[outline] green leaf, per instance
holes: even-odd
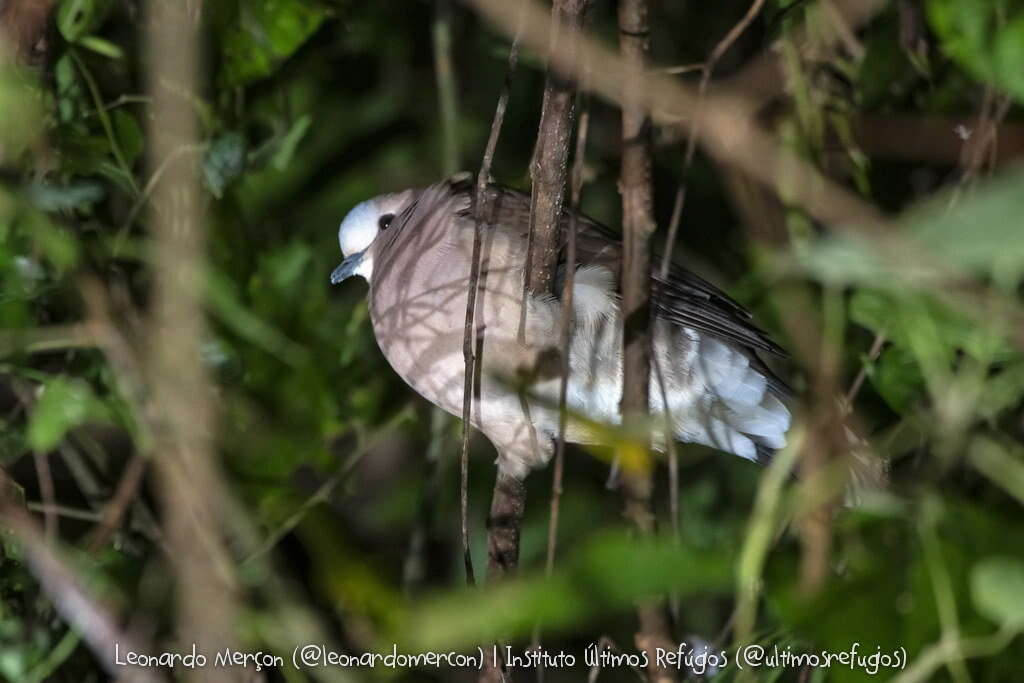
[[[208,187],[215,197],[221,198],[224,191],[230,182],[239,176],[245,170],[247,144],[245,139],[239,132],[229,132],[215,139],[211,144],[204,157],[203,166],[204,175]]]
[[[103,199],[106,193],[104,186],[96,181],[82,180],[76,180],[60,185],[41,180],[30,183],[25,190],[25,195],[29,202],[39,209],[46,212],[55,212],[86,208]]]
[[[924,329],[937,331],[926,336],[922,342],[933,350],[935,355],[948,363],[959,350],[985,362],[1008,358],[1011,350],[1007,342],[990,330],[978,326],[975,321],[928,295],[910,291],[898,292],[875,289],[861,289],[854,294],[850,302],[850,316],[853,321],[876,332],[884,334],[897,345],[909,348],[922,341],[920,331]]]
[[[971,594],[976,609],[982,614],[1005,628],[1024,629],[1024,561],[1015,558],[1003,557],[989,557],[977,563],[971,572],[970,581]]]
[[[73,43],[93,32],[100,27],[107,16],[113,4],[113,0],[64,0],[60,5],[57,15],[57,26],[62,36],[69,42]]]
[[[975,76],[1024,101],[1024,7],[1020,1],[962,0],[930,0],[927,7],[931,26],[942,43],[943,51]]]
[[[907,413],[916,401],[924,394],[924,378],[913,356],[901,347],[891,346],[883,351],[869,375],[872,384],[892,410],[902,415]]]
[[[298,145],[305,136],[312,123],[312,116],[305,114],[297,119],[282,138],[275,151],[271,160],[271,165],[278,170],[285,170],[290,164]]]
[[[243,85],[271,74],[277,65],[289,57],[313,34],[327,16],[326,10],[309,0],[241,0],[237,20],[230,24],[223,39],[224,59],[220,77],[223,86],[228,87]]]
[[[90,35],[83,37],[78,41],[80,45],[86,48],[111,59],[124,59],[124,52],[118,45],[97,36]]]
[[[127,163],[131,165],[141,154],[144,148],[144,140],[142,131],[134,116],[122,109],[115,109],[111,115],[111,119],[118,146]]]
[[[911,264],[896,261],[865,236],[852,230],[822,238],[799,255],[800,264],[818,280],[839,284],[865,284],[874,287],[901,290],[909,286],[934,286],[934,269],[942,269],[953,275],[965,272],[1011,279],[1024,276],[1024,240],[1020,239],[1019,223],[1015,218],[1024,214],[1024,167],[1018,166],[1000,174],[971,193],[957,198],[947,192],[906,211],[895,224],[901,239],[911,244],[928,267],[927,272],[911,268]]]
[[[33,407],[27,434],[29,446],[34,450],[41,452],[49,451],[61,442],[67,432],[102,413],[101,405],[92,392],[88,385],[83,382],[57,378],[45,384],[38,400]]]

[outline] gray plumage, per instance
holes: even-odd
[[[341,224],[338,237],[346,259],[331,276],[334,283],[354,274],[368,279],[370,315],[378,345],[396,372],[423,397],[454,415],[461,415],[464,383],[463,335],[474,232],[474,189],[468,182],[453,181],[375,198],[356,206]],[[672,438],[712,446],[759,462],[784,445],[791,415],[783,402],[787,389],[757,356],[758,351],[779,354],[783,351],[752,323],[750,314],[717,288],[685,269],[674,267],[667,278],[652,277],[654,360],[661,368],[672,421]],[[549,460],[558,431],[558,365],[544,362],[559,341],[560,303],[555,297],[527,296],[524,335],[519,336],[528,230],[529,196],[490,185],[491,218],[482,238],[482,265],[476,312],[479,381],[471,421],[496,445],[501,469],[520,477]],[[620,240],[604,226],[578,214],[568,404],[571,413],[587,419],[569,419],[567,441],[591,444],[602,440],[593,423],[618,424],[621,389],[621,323],[618,294],[622,255]],[[656,370],[652,367],[650,404],[657,443],[663,443],[664,407]],[[555,291],[560,291],[567,267],[563,243]],[[531,378],[524,392],[521,378]]]

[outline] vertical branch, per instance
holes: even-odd
[[[565,271],[561,298],[559,347],[561,352],[561,377],[558,402],[559,418],[558,434],[552,471],[552,479],[545,566],[545,575],[550,576],[553,572],[557,550],[561,500],[564,473],[565,439],[568,418],[567,399],[573,329],[573,293],[575,268],[570,265]],[[570,178],[570,216],[566,238],[566,264],[576,264],[577,215],[582,191],[586,147],[589,128],[589,111],[586,107],[585,96],[580,95],[580,111],[573,165]],[[535,648],[540,648],[540,624],[536,624],[532,640]],[[538,681],[543,681],[543,666],[538,671]]]
[[[673,254],[687,194],[687,177],[694,158],[700,118],[699,109],[704,101],[704,97],[716,64],[750,25],[763,7],[765,0],[753,0],[746,13],[714,47],[705,63],[700,67],[701,74],[695,106],[699,110],[687,135],[680,183],[676,193],[658,276],[663,282],[668,280]],[[673,538],[678,543],[680,539],[679,486],[679,469],[678,456],[673,439],[669,438],[673,422],[667,397],[662,369],[656,356],[653,361],[665,412],[666,428],[666,441],[669,469],[669,492],[670,520]],[[672,618],[678,618],[678,598],[673,594],[671,601]]]
[[[559,244],[559,222],[562,214],[568,171],[568,160],[573,124],[576,87],[570,79],[549,67],[547,74],[538,134],[530,169],[532,183],[530,224],[524,294],[551,294],[553,288]],[[552,53],[560,43],[564,46],[564,60],[573,66],[564,70],[570,73],[576,71],[577,48],[585,14],[591,0],[556,0],[552,8],[552,15],[550,43]],[[522,308],[521,321],[525,319],[525,307]],[[561,40],[562,31],[566,33],[565,40]]]
[[[451,19],[452,12],[450,0],[435,0],[432,27],[433,51],[435,72],[437,84],[442,134],[442,154],[444,175],[449,176],[459,170],[458,114],[455,75],[452,56]]]
[[[560,324],[561,378],[559,397],[559,427],[552,476],[552,488],[545,568],[548,575],[552,572],[556,555],[564,465],[565,437],[568,414],[566,408],[572,336],[573,291],[575,268],[571,265],[566,268],[561,300]],[[576,264],[576,212],[579,207],[582,190],[585,153],[589,128],[589,112],[581,103],[581,109],[571,179],[570,201],[572,212],[566,238],[566,264]]]
[[[548,70],[537,140],[530,170],[533,182],[528,243],[524,282],[523,304],[520,308],[519,334],[521,339],[525,334],[527,307],[524,302],[533,294],[550,294],[553,288],[560,238],[559,227],[563,209],[575,100],[575,87],[572,81]],[[500,576],[514,570],[518,562],[520,529],[525,506],[526,488],[521,481],[499,470],[494,490],[488,525],[489,575]],[[562,32],[567,32],[567,44],[576,45],[589,0],[557,0],[552,9],[553,20],[550,41],[556,45]]]
[[[620,43],[625,72],[622,97],[622,154],[619,186],[623,204],[624,258],[622,274],[623,340],[623,392],[620,407],[629,440],[644,438],[643,451],[649,451],[649,437],[641,430],[649,405],[651,339],[650,332],[650,237],[654,230],[650,121],[644,105],[641,80],[630,76],[642,74],[649,51],[648,7],[646,0],[622,0],[619,4]],[[623,469],[625,513],[641,535],[648,535],[654,532],[653,493],[653,470],[647,457]],[[664,607],[658,600],[638,605],[639,630],[636,636],[636,645],[647,652],[649,660],[648,675],[650,681],[674,681],[671,671],[656,666],[655,648],[670,646],[670,631]]]
[[[458,131],[457,98],[452,53],[451,28],[451,0],[435,0],[432,32],[434,63],[442,137],[442,171],[447,178],[458,172],[460,161]],[[422,581],[425,570],[424,554],[433,519],[440,479],[441,459],[445,444],[445,436],[449,418],[443,409],[433,406],[431,410],[431,436],[423,466],[423,487],[418,511],[410,537],[409,547],[403,567],[403,590],[408,594],[413,592]]]
[[[213,461],[211,433],[214,427],[211,395],[202,365],[201,342],[205,330],[201,300],[204,281],[204,235],[199,200],[200,188],[196,156],[176,154],[179,149],[195,144],[200,134],[191,96],[199,90],[199,11],[193,2],[150,2],[146,25],[146,80],[153,99],[149,164],[155,167],[173,157],[152,195],[151,229],[154,272],[153,313],[149,323],[147,373],[153,399],[149,410],[154,412],[156,465],[177,584],[179,626],[188,638],[213,650],[231,645],[235,622],[232,572],[218,531],[225,495]]]
[[[482,233],[485,223],[489,221],[491,208],[487,188],[490,172],[508,104],[512,77],[517,65],[521,26],[517,28],[509,53],[505,77],[496,108],[482,162],[476,181],[474,215],[474,236],[471,260],[471,270],[468,288],[463,347],[464,366],[464,392],[462,418],[463,424],[460,469],[461,493],[460,499],[462,542],[467,583],[471,585],[475,582],[469,545],[468,520],[468,458],[474,378],[476,370],[475,347],[477,332],[474,318],[479,283]]]

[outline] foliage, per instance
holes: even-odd
[[[815,394],[818,363],[836,358],[837,394],[866,373],[849,422],[892,467],[892,488],[833,515],[826,584],[811,595],[804,578],[801,519],[815,491],[779,476],[779,498],[765,494],[767,477],[754,465],[695,446],[681,446],[680,530],[639,546],[624,532],[604,460],[570,449],[555,570],[544,572],[550,474],[531,476],[520,577],[490,591],[462,587],[455,420],[431,427],[431,412],[387,366],[372,338],[360,283],[330,288],[338,222],[354,203],[382,192],[431,182],[441,174],[442,144],[454,145],[464,167],[477,166],[502,80],[507,42],[464,8],[454,12],[459,139],[444,142],[434,81],[429,3],[356,3],[345,0],[227,0],[203,3],[204,90],[186,94],[201,121],[201,148],[179,150],[201,163],[208,266],[203,299],[210,323],[201,361],[214,382],[218,465],[261,539],[255,552],[231,544],[245,606],[237,636],[247,650],[270,650],[286,658],[312,624],[324,624],[342,650],[471,648],[492,638],[526,647],[539,623],[546,649],[576,652],[605,636],[632,652],[634,602],[667,593],[679,604],[677,638],[735,652],[732,610],[752,595],[756,613],[749,641],[801,651],[905,648],[915,666],[937,642],[965,644],[909,680],[1012,680],[1024,651],[1024,515],[1022,310],[1024,170],[907,159],[901,148],[867,153],[873,132],[860,125],[864,113],[975,121],[985,97],[1024,99],[1024,14],[1013,0],[929,0],[921,25],[925,51],[902,44],[901,3],[889,3],[837,51],[804,50],[795,42],[814,21],[814,2],[773,1],[719,65],[723,78],[777,43],[785,65],[786,93],[772,123],[782,143],[894,218],[886,226],[818,225],[782,191],[782,201],[703,155],[684,173],[673,137],[659,134],[655,170],[659,225],[667,226],[677,183],[689,183],[678,257],[723,285],[795,354],[779,371],[793,379],[805,424],[835,396]],[[147,203],[165,160],[148,159],[150,114],[135,4],[98,0],[60,0],[47,64],[40,68],[0,66],[0,462],[35,514],[49,505],[36,461],[50,463],[63,550],[84,549],[127,463],[147,445],[139,400],[115,352],[76,325],[95,316],[97,283],[126,344],[143,356],[152,285]],[[104,666],[60,617],[19,546],[5,537],[0,575],[0,675],[11,680],[102,681]],[[144,612],[164,650],[173,647],[171,573],[150,523],[161,514],[148,477],[123,528],[91,558],[73,555],[82,581],[123,614]],[[654,57],[659,65],[699,62],[747,9],[747,2],[671,3],[654,0]],[[544,76],[539,58],[522,56],[494,173],[504,183],[525,186]],[[618,110],[594,101],[584,204],[589,214],[617,226]],[[470,481],[472,557],[481,568],[493,452],[477,443]],[[347,680],[451,680],[446,671],[339,672]],[[425,537],[424,576],[404,568],[416,533]],[[614,10],[596,2],[591,29],[614,37]],[[816,671],[810,680],[865,680],[860,669]],[[795,670],[749,672],[758,680],[808,680]],[[332,678],[336,672],[288,670],[283,679]],[[657,494],[663,518],[669,509],[661,466]],[[1021,109],[1008,103],[1005,124],[1020,127]],[[629,680],[629,669],[603,671],[600,680]],[[586,681],[584,666],[557,679]],[[868,353],[875,335],[885,339],[877,357]],[[808,346],[793,318],[812,330]],[[743,678],[730,666],[715,679]]]

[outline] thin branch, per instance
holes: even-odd
[[[577,54],[578,36],[582,34],[583,22],[590,0],[556,0],[552,7],[550,27],[550,50],[562,50],[569,68],[564,72],[549,67],[547,74],[538,134],[530,168],[532,184],[524,301],[528,294],[550,294],[554,283],[560,236],[559,224],[562,216],[566,184],[568,179],[568,160],[574,117],[576,85],[562,73],[575,74],[581,71]],[[527,306],[521,308],[520,336],[522,337]]]
[[[471,421],[474,380],[476,371],[475,345],[478,337],[475,321],[476,300],[479,286],[482,234],[485,223],[489,222],[491,208],[488,204],[488,195],[486,191],[495,152],[502,128],[510,94],[512,76],[517,65],[521,25],[516,17],[516,28],[509,53],[505,76],[493,119],[481,166],[476,181],[476,199],[474,215],[474,234],[470,276],[467,295],[467,305],[463,345],[464,367],[463,427],[460,466],[460,509],[463,556],[467,583],[473,585],[475,581],[469,544],[468,515],[468,465],[469,443],[472,428]]]
[[[559,426],[552,472],[552,479],[545,566],[545,575],[550,576],[553,572],[557,550],[560,518],[560,506],[563,490],[565,447],[565,437],[568,420],[567,400],[573,331],[573,294],[577,245],[577,217],[584,180],[585,153],[589,129],[589,110],[584,96],[580,95],[580,110],[573,164],[570,179],[570,217],[566,239],[566,263],[570,265],[565,270],[561,301],[559,346],[561,353],[561,373],[558,404],[559,416]],[[540,648],[540,623],[535,626],[532,642],[534,647]],[[543,683],[544,669],[542,665],[538,669],[538,683]]]
[[[647,0],[620,0],[618,11],[620,49],[624,66],[622,88],[622,154],[619,186],[622,197],[623,251],[622,282],[623,385],[620,410],[627,437],[644,455],[639,463],[621,459],[626,516],[641,535],[653,534],[655,526],[653,499],[654,469],[649,457],[650,433],[639,428],[646,422],[649,409],[651,359],[650,238],[656,226],[654,218],[651,146],[651,121],[643,102],[642,83],[633,76],[643,71],[650,52],[650,31]],[[656,648],[671,648],[672,638],[663,601],[653,598],[637,605],[639,628],[635,636],[636,643],[648,656],[647,676],[651,682],[668,683],[677,680],[674,672],[658,663]]]
[[[665,413],[665,439],[669,468],[669,493],[670,521],[673,538],[680,543],[679,482],[679,469],[678,456],[673,437],[673,421],[665,385],[664,374],[657,355],[652,359]],[[688,130],[680,183],[676,193],[660,267],[660,279],[667,282],[687,193],[688,176],[695,154],[699,116],[697,116],[695,122]],[[766,0],[754,0],[745,14],[713,48],[706,62],[700,66],[701,77],[698,89],[698,108],[702,104],[716,64],[749,26],[760,12]],[[674,595],[670,603],[673,617],[678,619],[678,601]],[[669,73],[678,73],[678,70],[669,70]]]
[[[153,651],[145,643],[139,642],[136,636],[121,630],[112,609],[80,582],[75,572],[50,544],[43,541],[43,534],[31,517],[5,499],[0,504],[0,523],[13,534],[22,547],[25,561],[38,581],[42,589],[63,619],[78,632],[95,656],[97,662],[114,678],[123,673],[115,663],[115,644],[125,651],[131,650],[145,652]],[[145,681],[164,680],[145,668],[133,672],[134,680]]]
[[[450,0],[435,0],[432,24],[432,37],[435,73],[437,85],[442,134],[442,147],[443,169],[447,177],[459,170],[458,115],[455,76],[452,55],[452,33],[451,29],[452,13]]]
[[[33,458],[42,499],[46,508],[44,512],[44,525],[45,537],[50,544],[55,543],[59,534],[58,516],[50,509],[55,505],[56,497],[52,475],[47,454],[37,451],[33,451]]]
[[[694,123],[688,131],[680,185],[675,196],[673,208],[663,254],[660,273],[663,280],[667,278],[687,191],[687,176],[692,164],[695,152],[700,115],[694,117]],[[765,0],[753,0],[747,12],[740,20],[712,50],[706,62],[701,68],[702,73],[697,95],[697,108],[702,104],[715,67],[720,59],[750,25],[763,7]]]
[[[566,269],[562,295],[560,318],[561,377],[559,395],[559,427],[552,476],[552,487],[546,558],[546,572],[549,576],[553,570],[557,547],[558,531],[564,469],[565,435],[568,420],[567,401],[568,382],[570,371],[570,353],[573,329],[573,291],[576,259],[576,213],[579,208],[584,179],[585,153],[589,129],[589,112],[585,104],[581,102],[574,161],[571,176],[570,200],[572,213],[566,238],[566,263],[570,264]]]
[[[587,89],[614,103],[622,103],[622,86],[627,78],[636,81],[642,104],[656,122],[666,125],[696,125],[705,149],[720,162],[733,166],[771,188],[784,181],[789,203],[804,209],[811,217],[872,247],[873,255],[909,279],[927,286],[942,300],[977,319],[982,318],[977,302],[983,293],[990,294],[977,279],[934,260],[902,231],[890,229],[879,210],[774,140],[770,134],[760,128],[756,115],[763,102],[756,93],[743,93],[724,88],[708,93],[699,108],[695,91],[658,70],[646,70],[626,75],[624,61],[593,38],[579,36],[577,50],[567,43],[550,47],[546,38],[550,22],[545,11],[533,0],[525,0],[523,43],[540,54],[548,55],[551,65],[568,74],[578,74],[577,52],[592,65]],[[998,316],[1006,320],[1014,344],[1024,348],[1024,317],[1008,299],[995,297]],[[514,19],[504,0],[470,0],[484,16],[506,31]],[[842,3],[845,19],[853,26],[862,23],[880,9],[881,0],[863,0],[857,3]],[[985,320],[993,317],[992,308],[983,311]]]
[[[90,551],[94,551],[104,546],[121,525],[127,514],[129,509],[135,501],[137,492],[143,481],[147,465],[147,458],[137,452],[131,458],[127,464],[112,498],[105,506],[99,525],[93,530],[87,545]]]
[[[849,414],[853,408],[853,404],[867,376],[868,370],[868,366],[878,358],[886,341],[886,336],[882,333],[877,333],[868,352],[868,356],[855,377],[844,398],[845,411]]]

